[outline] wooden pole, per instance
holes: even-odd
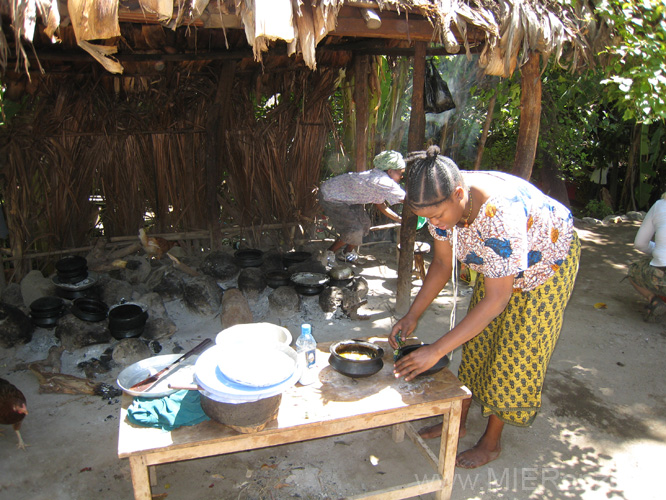
[[[530,180],[535,158],[540,125],[541,103],[542,90],[541,85],[540,56],[539,52],[532,51],[528,61],[521,69],[521,102],[520,121],[514,165],[512,173],[524,179]]]
[[[355,138],[356,146],[356,171],[361,172],[367,170],[368,132],[369,111],[368,106],[368,74],[369,56],[365,55],[361,55],[355,57],[355,77],[354,96],[356,115],[356,134]]]
[[[400,234],[400,249],[398,267],[398,274],[396,304],[396,312],[401,315],[408,311],[411,300],[411,286],[414,244],[416,233],[416,217],[405,203],[402,214],[402,224]],[[423,149],[425,138],[424,91],[426,42],[414,42],[413,79],[413,89],[408,137],[408,151],[417,151]],[[405,173],[407,179],[409,175],[408,168]]]

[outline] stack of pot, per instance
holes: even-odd
[[[232,336],[221,332],[216,339],[217,345],[202,353],[195,364],[195,373],[194,377],[200,392],[202,409],[211,419],[228,426],[241,433],[248,433],[260,431],[277,416],[283,392],[295,385],[301,375],[295,351],[287,344],[292,338],[287,330],[286,336],[280,332],[283,328],[267,323],[235,325],[243,328],[247,338],[237,337],[235,341]],[[257,366],[257,377],[250,376],[250,381],[234,377],[234,367],[239,368],[242,373],[247,366]],[[271,365],[270,360],[278,358],[286,363],[280,365],[284,370],[269,368],[264,370],[258,365]],[[284,339],[284,341],[267,341],[272,337]],[[256,333],[246,330],[255,328]],[[234,335],[240,332],[234,331]]]

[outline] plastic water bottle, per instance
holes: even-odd
[[[314,382],[316,379],[317,374],[316,369],[316,341],[312,335],[311,331],[312,331],[310,324],[303,324],[301,327],[301,333],[295,343],[299,361],[302,371],[299,381],[302,385],[308,385]]]

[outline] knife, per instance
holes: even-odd
[[[211,339],[204,339],[202,342],[170,364],[166,367],[156,373],[137,383],[130,387],[130,390],[137,392],[146,392],[156,384],[160,380],[164,378],[178,366],[184,360],[193,355],[198,354],[204,350],[208,345],[213,343]]]

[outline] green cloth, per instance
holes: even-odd
[[[198,391],[181,390],[161,398],[153,398],[135,397],[128,410],[127,417],[131,423],[146,427],[154,427],[169,431],[182,426],[192,426],[210,419],[203,411],[200,402],[200,395]]]
[[[375,156],[373,163],[374,168],[385,171],[393,169],[398,170],[404,170],[406,167],[406,165],[402,155],[396,151],[388,150],[382,152]]]

